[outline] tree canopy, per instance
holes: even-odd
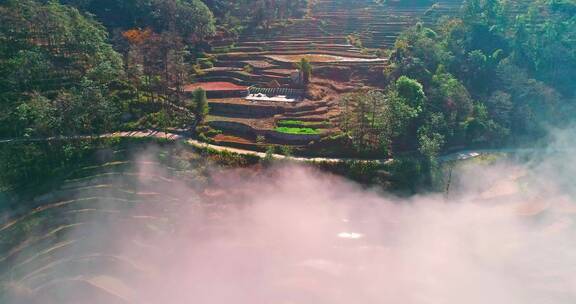
[[[454,146],[474,144],[491,145],[506,143],[516,143],[539,138],[549,125],[557,124],[573,113],[574,87],[576,57],[574,57],[576,27],[574,16],[576,4],[572,1],[530,1],[471,0],[466,2],[460,15],[450,18],[444,18],[436,25],[429,27],[419,24],[400,35],[390,56],[391,65],[384,72],[391,84],[397,79],[408,86],[405,76],[418,80],[423,86],[423,91],[427,98],[417,128],[422,129],[413,135],[427,142],[421,146],[431,147],[429,139],[441,137],[429,135],[432,129],[444,139],[435,141]],[[442,128],[430,125],[434,121],[435,126],[441,122]]]
[[[13,136],[72,131],[87,132],[106,127],[113,116],[107,115],[115,105],[115,99],[110,96],[110,89],[114,82],[123,74],[122,59],[107,41],[107,33],[104,28],[90,18],[81,14],[77,9],[54,2],[43,4],[30,0],[19,1],[11,0],[0,6],[0,37],[2,48],[0,48],[0,93],[1,121],[0,134]],[[74,127],[64,125],[76,122]]]
[[[176,31],[188,40],[199,39],[214,33],[215,27],[215,23],[212,11],[200,0],[84,0],[63,0],[62,2],[79,8],[92,14],[110,30],[124,30],[136,28],[151,28],[156,32],[161,32],[169,30]]]

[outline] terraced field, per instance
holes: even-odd
[[[274,104],[251,102],[241,102],[236,98],[222,98],[212,101],[210,124],[224,133],[212,138],[216,143],[226,145],[240,144],[244,147],[258,148],[257,137],[269,144],[304,146],[318,139],[318,136],[287,136],[283,133],[278,133],[276,122],[285,119],[296,119],[304,121],[322,121],[330,123],[326,128],[311,131],[321,137],[339,132],[337,126],[339,111],[337,95],[356,88],[381,84],[382,69],[386,64],[386,59],[377,57],[370,49],[385,49],[391,46],[400,32],[419,21],[434,22],[439,16],[454,13],[461,4],[463,0],[443,0],[436,3],[403,5],[393,1],[388,4],[378,4],[373,0],[344,1],[340,0],[312,0],[308,16],[303,19],[285,21],[268,29],[258,29],[241,34],[238,40],[212,41],[214,67],[204,70],[205,74],[198,79],[202,82],[226,83],[248,87],[294,87],[290,75],[295,72],[294,63],[305,57],[314,65],[314,70],[311,88],[312,94],[307,94],[301,106],[278,101]],[[333,89],[336,87],[346,87],[343,91]]]
[[[94,161],[83,166],[69,175],[57,190],[25,201],[1,202],[0,235],[0,303],[13,304],[46,303],[50,304],[83,303],[91,304],[130,303],[141,303],[136,278],[147,279],[154,270],[144,263],[138,253],[143,251],[152,252],[165,249],[151,247],[147,240],[162,238],[167,233],[174,232],[173,221],[178,220],[182,207],[193,208],[204,194],[193,189],[203,184],[205,160],[188,152],[185,158],[171,156],[174,151],[159,150],[155,152],[137,147],[130,147],[98,152]],[[186,192],[177,190],[186,187]]]
[[[384,4],[380,4],[373,0],[357,0],[353,1],[341,0],[316,0],[312,12],[313,16],[322,21],[322,28],[329,34],[336,36],[354,34],[358,36],[363,46],[370,48],[388,48],[393,45],[397,37],[402,31],[420,21],[427,23],[434,23],[439,16],[454,14],[462,4],[463,0],[417,1],[388,1]]]

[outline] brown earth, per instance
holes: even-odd
[[[249,87],[237,85],[233,83],[227,82],[222,82],[216,81],[218,82],[202,82],[190,84],[183,87],[184,92],[191,92],[199,88],[201,88],[206,91],[226,91],[247,90]]]

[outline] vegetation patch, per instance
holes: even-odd
[[[310,128],[289,127],[278,127],[274,129],[276,130],[275,131],[282,133],[290,134],[303,135],[316,135],[320,134],[316,129]]]
[[[198,58],[196,61],[197,64],[203,69],[209,69],[214,67],[213,59],[209,58]]]
[[[326,125],[330,123],[326,121],[316,122],[311,122],[296,120],[283,120],[276,122],[279,127],[300,128],[321,128]]]

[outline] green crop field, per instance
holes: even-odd
[[[285,127],[278,127],[274,130],[281,133],[293,134],[302,135],[316,135],[320,134],[316,129],[308,128]]]
[[[292,128],[297,127],[318,128],[319,128],[329,123],[325,121],[318,122],[314,122],[295,120],[282,120],[277,122],[278,127],[287,127]]]

